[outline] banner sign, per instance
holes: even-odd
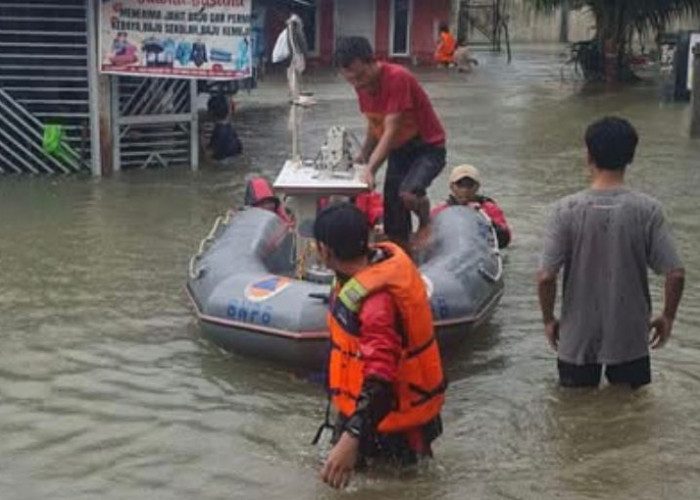
[[[102,0],[100,11],[100,64],[102,73],[138,76],[220,80],[240,79],[252,77],[251,54],[251,0]]]

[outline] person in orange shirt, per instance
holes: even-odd
[[[435,60],[439,65],[447,67],[453,63],[456,46],[456,41],[453,35],[450,33],[448,25],[446,23],[442,23],[439,28],[440,33],[440,37],[435,55]]]

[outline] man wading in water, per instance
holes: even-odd
[[[376,173],[388,158],[388,166],[384,187],[384,231],[391,240],[408,250],[412,230],[411,211],[417,215],[420,225],[413,242],[418,247],[427,242],[429,236],[430,204],[425,191],[445,166],[446,153],[445,148],[446,134],[434,111],[427,95],[414,76],[400,65],[376,61],[369,41],[361,37],[348,37],[339,39],[335,55],[336,64],[345,78],[356,90],[361,111],[369,121],[365,141],[358,162],[367,164],[366,179],[370,189],[374,189]]]
[[[430,304],[422,277],[408,255],[397,245],[387,242],[369,246],[369,223],[365,215],[351,203],[328,206],[318,214],[314,226],[314,236],[324,264],[336,273],[336,284],[332,293],[328,323],[331,339],[331,348],[328,371],[328,390],[338,415],[333,435],[333,447],[322,469],[322,479],[335,488],[346,487],[357,464],[374,459],[387,460],[402,465],[415,464],[419,458],[432,456],[431,442],[442,433],[440,413],[444,401],[445,383],[438,346],[434,334]]]
[[[592,179],[591,188],[564,198],[555,204],[546,232],[539,280],[539,296],[547,340],[557,352],[560,384],[567,387],[598,387],[603,367],[608,382],[637,388],[651,382],[649,347],[662,347],[669,338],[684,285],[684,272],[660,203],[649,196],[635,192],[624,186],[625,168],[632,162],[638,141],[637,133],[627,120],[609,117],[593,123],[586,132],[587,160]],[[665,299],[662,313],[650,321],[651,307],[647,268],[665,276]],[[564,266],[563,297],[561,327],[554,314],[557,274]]]

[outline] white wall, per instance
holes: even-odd
[[[536,11],[527,0],[511,0],[509,10],[509,29],[512,42],[559,42],[562,14],[560,8],[549,14]],[[594,33],[594,22],[591,15],[584,11],[572,11],[569,17],[569,41],[576,41],[590,39]]]
[[[689,17],[682,19],[673,21],[668,27],[666,31],[672,32],[680,30],[700,30],[700,17]]]
[[[509,26],[512,42],[558,42],[561,23],[561,11],[557,10],[550,14],[538,13],[527,0],[510,0],[510,17]],[[569,33],[569,38],[571,42],[590,39],[595,34],[593,17],[584,9],[570,12]],[[671,22],[667,29],[670,33],[679,30],[700,29],[700,18],[688,16],[682,19]]]
[[[561,23],[561,10],[558,9],[549,14],[536,11],[528,0],[508,0],[509,30],[511,42],[518,43],[538,42],[547,43],[559,42]],[[572,42],[591,39],[595,33],[594,19],[586,9],[571,11],[569,21],[569,41]],[[681,20],[674,20],[667,30],[671,32],[681,29],[700,29],[700,18],[687,17]],[[460,0],[453,0],[453,20],[455,24],[458,15]]]

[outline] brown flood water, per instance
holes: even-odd
[[[495,499],[697,498],[700,490],[700,306],[698,191],[700,187],[700,142],[687,140],[688,108],[683,104],[660,104],[652,84],[608,92],[580,92],[559,78],[560,57],[552,51],[521,51],[509,67],[500,56],[481,55],[477,73],[469,77],[430,70],[419,72],[449,133],[449,163],[470,162],[482,169],[486,192],[500,201],[514,229],[515,241],[508,253],[505,296],[493,319],[447,361],[451,383],[444,413],[445,433],[435,446],[436,460],[416,473],[376,472],[356,478],[347,494],[335,493],[318,481],[318,468],[326,449],[308,445],[323,414],[324,398],[318,386],[267,365],[221,352],[200,336],[183,292],[188,259],[216,216],[241,199],[243,178],[248,171],[274,175],[289,151],[283,86],[270,79],[258,93],[240,99],[238,125],[247,152],[238,170],[206,169],[195,175],[184,169],[127,172],[111,178],[0,178],[0,496],[3,500],[38,499],[228,499],[232,498]],[[582,134],[589,121],[610,112],[631,118],[642,136],[637,161],[628,174],[630,183],[664,202],[687,268],[687,290],[670,345],[652,356],[654,384],[635,393],[604,386],[601,390],[575,393],[557,388],[554,354],[547,350],[539,318],[533,280],[547,207],[554,199],[585,186]],[[305,115],[305,152],[314,154],[330,124],[343,123],[361,132],[362,124],[350,87],[327,73],[309,81],[321,103]],[[433,187],[431,197],[437,201],[446,195],[445,175]],[[659,280],[654,280],[654,296],[659,304]]]

